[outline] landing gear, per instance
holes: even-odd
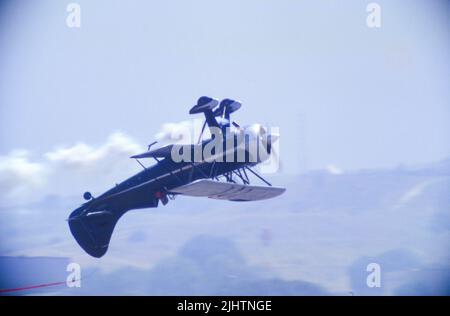
[[[250,180],[247,174],[246,170],[250,172],[259,179],[267,185],[272,186],[269,182],[260,175],[250,168],[246,166],[245,167],[225,173],[215,179],[219,180],[219,177],[225,177],[226,182],[231,183],[237,183],[235,180],[236,178],[240,180],[244,185],[248,185],[250,184]]]
[[[162,203],[163,205],[167,205],[167,204],[169,201],[169,199],[166,193],[160,191],[156,191],[154,195],[155,197],[155,198],[159,199]]]

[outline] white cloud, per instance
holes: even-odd
[[[55,194],[68,195],[79,194],[85,190],[90,189],[97,193],[105,191],[116,182],[121,181],[135,173],[140,167],[127,157],[142,152],[145,148],[123,133],[117,132],[108,137],[105,143],[95,146],[80,142],[68,147],[59,147],[52,151],[45,153],[37,159],[31,162],[31,156],[29,152],[23,150],[19,151],[14,151],[5,156],[0,156],[0,203],[7,205],[14,199],[23,203],[29,202],[48,194]]]
[[[117,132],[109,136],[105,143],[95,146],[80,142],[68,147],[60,147],[50,152],[45,153],[44,156],[51,171],[51,181],[50,179],[52,193],[67,194],[80,194],[87,190],[91,191],[94,195],[99,194],[136,173],[142,168],[129,158],[130,156],[145,151],[145,147],[139,144],[130,137],[121,132]]]
[[[162,145],[169,144],[189,144],[196,143],[200,134],[204,120],[198,119],[192,120],[187,120],[176,123],[167,123],[163,124],[159,132],[155,135],[155,139]],[[205,138],[207,135],[205,133]]]
[[[116,132],[109,137],[105,144],[95,147],[82,143],[78,143],[70,147],[61,147],[43,155],[51,162],[59,163],[67,167],[80,168],[94,166],[102,161],[120,158],[121,160],[128,155],[136,154],[142,151],[143,147],[136,143],[131,138],[120,132]]]
[[[7,198],[12,198],[29,193],[34,190],[40,188],[46,184],[47,170],[44,164],[30,161],[30,152],[23,150],[16,150],[5,156],[0,156],[0,196],[2,199]]]
[[[105,142],[98,145],[94,145],[83,142],[78,142],[70,146],[60,146],[46,153],[41,153],[32,160],[31,154],[24,150],[14,151],[7,155],[0,157],[0,203],[6,205],[12,202],[28,203],[49,194],[72,195],[77,195],[89,189],[95,195],[103,192],[141,170],[140,166],[128,158],[132,155],[144,152],[146,148],[122,132],[115,132],[109,136]],[[198,119],[176,123],[165,123],[155,137],[161,144],[168,143],[191,143],[200,133],[203,121]]]

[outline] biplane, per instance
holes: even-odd
[[[284,192],[285,188],[273,186],[252,168],[256,165],[268,159],[274,150],[274,144],[280,136],[269,132],[262,125],[256,124],[244,127],[231,120],[231,115],[241,107],[241,102],[230,99],[218,100],[204,96],[198,99],[197,104],[192,107],[189,114],[203,113],[205,120],[200,136],[196,144],[183,145],[171,144],[152,149],[156,142],[151,144],[146,152],[132,156],[142,166],[143,170],[95,198],[89,191],[82,196],[87,201],[69,215],[68,221],[71,233],[83,250],[93,257],[101,258],[107,251],[114,228],[119,219],[127,212],[134,209],[156,208],[160,203],[164,205],[177,196],[206,197],[213,199],[233,201],[254,201],[268,199],[278,196]],[[139,160],[152,158],[156,163],[148,167],[144,166]],[[207,125],[212,136],[204,140],[203,136]],[[265,185],[252,185],[250,179],[261,181]],[[198,159],[179,159],[181,153],[182,158],[191,157]]]

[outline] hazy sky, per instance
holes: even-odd
[[[72,145],[78,141],[101,146],[114,131],[121,131],[144,144],[149,143],[162,124],[189,119],[188,110],[200,95],[237,98],[243,102],[243,107],[234,118],[243,125],[258,122],[280,127],[281,157],[285,172],[295,173],[332,164],[344,169],[383,167],[431,162],[450,156],[450,42],[449,6],[443,1],[377,1],[381,6],[382,27],[378,29],[368,28],[366,6],[370,1],[163,1],[75,1],[81,5],[81,28],[67,28],[66,23],[66,5],[72,1],[11,1],[0,7],[0,155],[6,155],[14,149],[28,149],[38,157],[58,145]]]
[[[449,162],[416,171],[345,172],[362,168],[382,168],[431,163],[450,157],[450,6],[447,1],[381,0],[381,28],[368,28],[366,6],[374,0],[361,1],[316,0],[138,1],[84,0],[0,1],[0,289],[6,276],[12,279],[9,287],[21,286],[15,278],[34,273],[42,278],[25,281],[30,285],[53,281],[46,272],[55,270],[51,264],[34,265],[45,257],[66,257],[87,267],[115,273],[94,275],[82,290],[89,294],[213,294],[224,288],[235,294],[268,288],[279,294],[289,287],[294,294],[315,293],[315,286],[335,294],[448,294],[449,266]],[[188,111],[200,95],[241,99],[244,107],[233,117],[242,125],[258,122],[280,128],[280,154],[284,175],[269,181],[288,190],[279,198],[253,203],[237,203],[180,197],[163,208],[130,212],[117,223],[108,254],[99,261],[85,254],[72,237],[65,219],[82,201],[82,193],[88,190],[97,196],[142,168],[127,157],[142,151],[164,124],[190,119]],[[366,264],[378,261],[383,267],[383,288],[374,293],[366,285]],[[71,1],[81,4],[81,28],[68,28],[66,7]],[[331,173],[305,171],[326,167]],[[19,262],[30,262],[32,269],[25,268]],[[10,259],[12,270],[1,264]],[[269,277],[276,282],[263,283]]]

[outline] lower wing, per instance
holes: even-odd
[[[196,197],[206,197],[216,199],[235,201],[253,201],[269,199],[280,195],[285,192],[285,188],[266,186],[256,186],[210,180],[206,179],[202,179],[170,190],[170,193]]]

